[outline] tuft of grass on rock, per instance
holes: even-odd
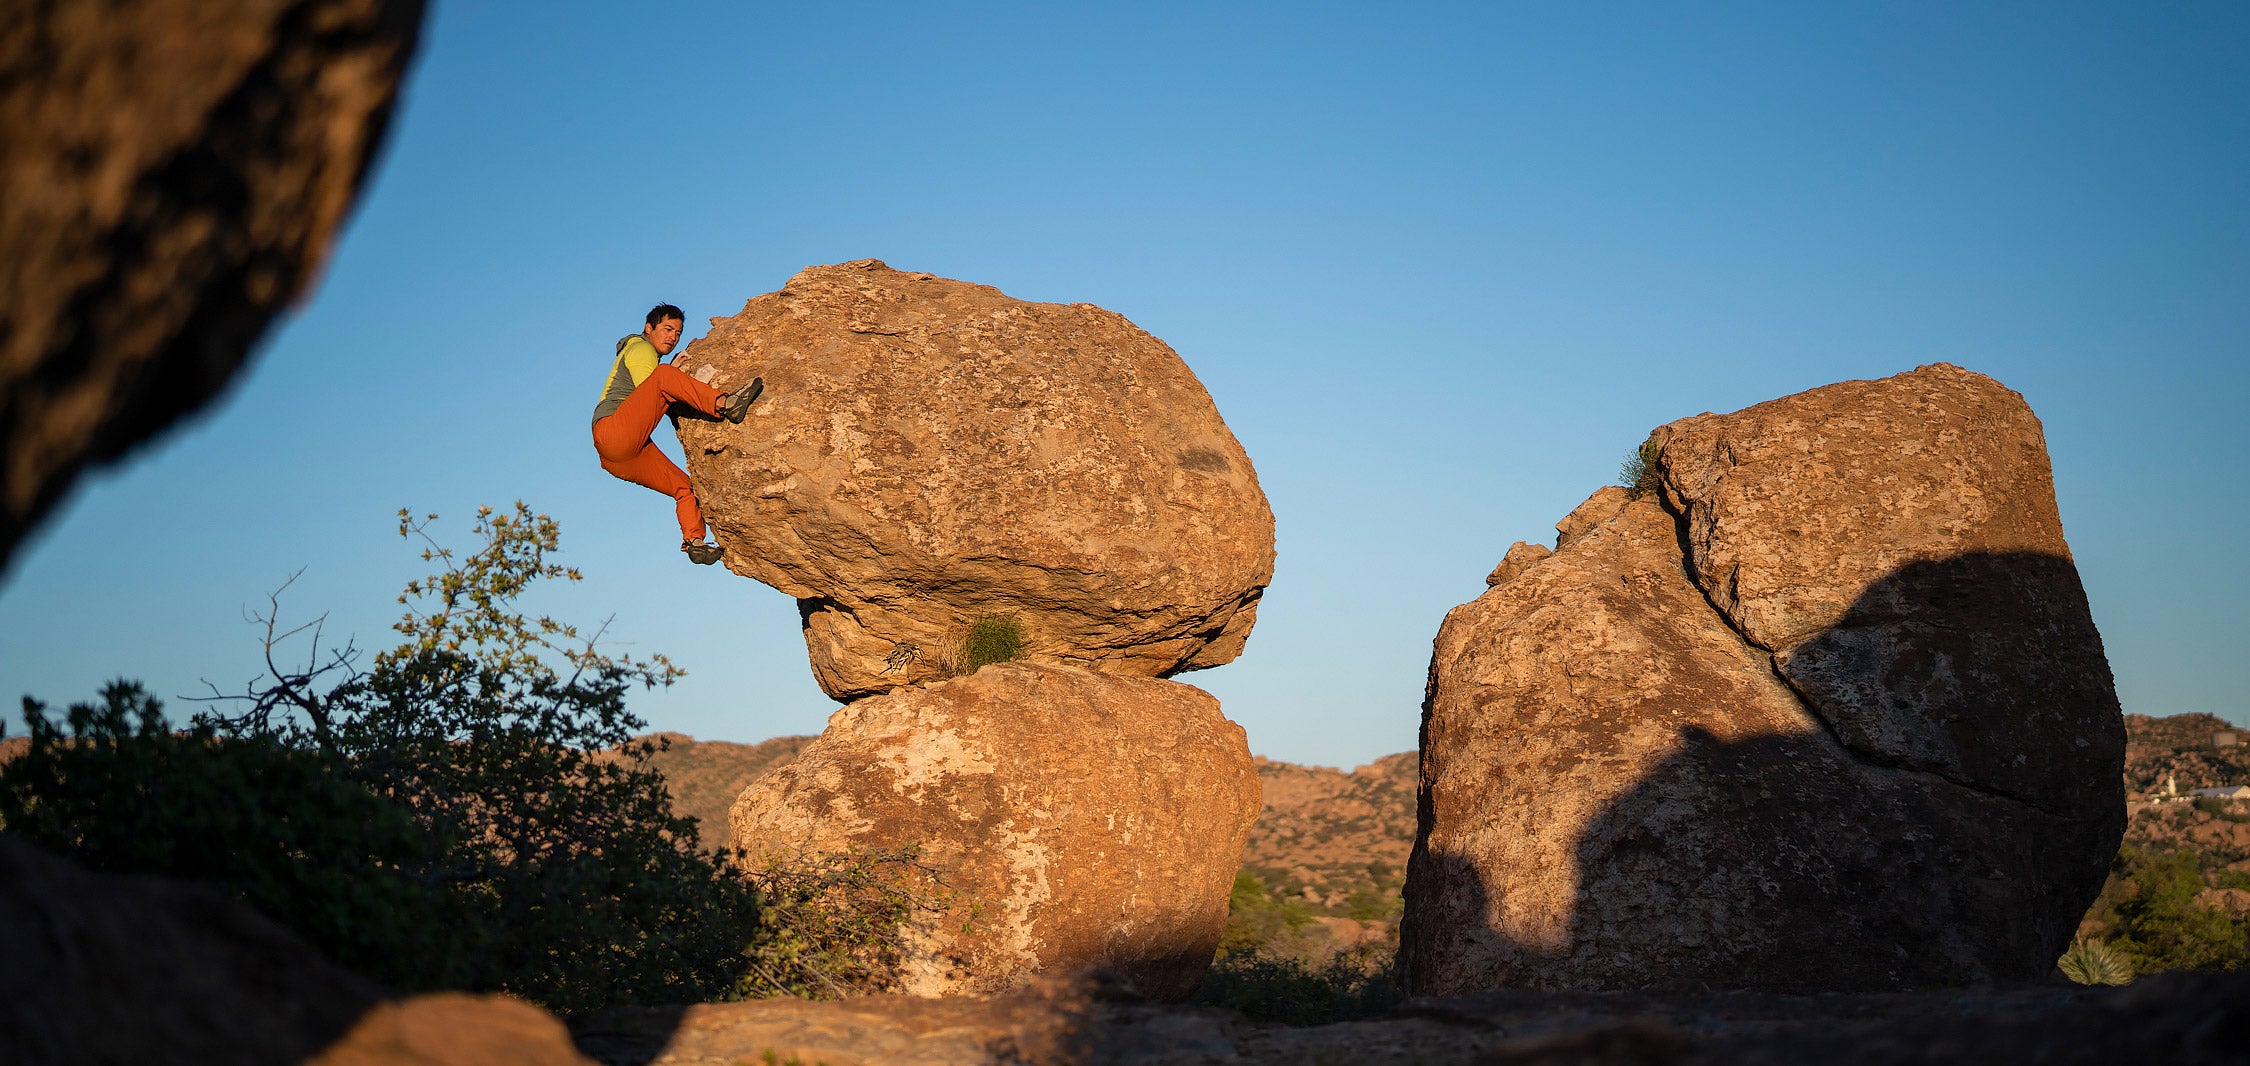
[[[1026,645],[1024,630],[1019,617],[1012,613],[981,613],[972,619],[947,665],[952,676],[967,676],[988,665],[1013,661],[1022,658]]]
[[[1621,466],[1619,483],[1635,498],[1643,498],[1659,492],[1661,488],[1659,461],[1661,446],[1653,438],[1643,442],[1629,455]]]

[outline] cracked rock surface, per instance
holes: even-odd
[[[945,659],[978,615],[1014,615],[1024,631],[1028,659],[1151,678],[1223,664],[1240,654],[1274,563],[1274,520],[1249,460],[1190,368],[1167,346],[1117,314],[1088,304],[1027,303],[991,288],[861,261],[807,269],[692,342],[677,361],[683,370],[727,390],[762,375],[769,387],[744,424],[683,420],[680,433],[690,475],[731,569],[798,598],[813,672],[826,693],[843,701],[948,677]]]
[[[1833,385],[1726,415],[1700,415],[1656,430],[1662,498],[1603,488],[1562,522],[1553,554],[1513,550],[1483,596],[1450,612],[1436,639],[1424,711],[1419,831],[1407,885],[1401,956],[1413,992],[1446,996],[1490,988],[1876,990],[2046,976],[2100,885],[2123,828],[2123,727],[2105,658],[2059,526],[2040,426],[2020,397],[1988,378],[1942,364],[1884,380]]]
[[[1168,1000],[1189,994],[1211,961],[1227,915],[1229,892],[1247,835],[1262,806],[1259,780],[1241,727],[1223,717],[1216,699],[1189,685],[1047,665],[1004,662],[963,678],[857,701],[835,712],[826,729],[789,763],[761,775],[738,799],[731,814],[733,841],[753,866],[857,848],[916,846],[951,900],[945,914],[923,916],[900,988],[913,995],[990,994],[1018,986],[1035,975],[1101,966],[1143,995]]]

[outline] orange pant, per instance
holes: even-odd
[[[619,478],[673,496],[684,541],[702,541],[706,524],[688,477],[651,442],[652,434],[672,403],[681,402],[703,413],[717,416],[720,393],[668,364],[659,364],[634,390],[617,411],[592,423],[593,440],[604,470]]]

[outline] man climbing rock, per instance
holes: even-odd
[[[616,477],[673,496],[683,538],[681,548],[695,564],[712,564],[723,555],[723,547],[704,541],[706,525],[688,477],[651,440],[660,419],[678,403],[701,415],[740,424],[762,391],[762,377],[754,377],[747,386],[726,395],[661,361],[679,344],[685,314],[676,306],[662,303],[648,312],[642,332],[621,338],[593,417],[592,436],[603,469]]]

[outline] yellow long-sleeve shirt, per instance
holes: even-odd
[[[632,334],[620,339],[616,346],[616,356],[602,388],[601,396],[593,415],[595,421],[614,413],[635,388],[661,363],[661,356],[642,334]]]

